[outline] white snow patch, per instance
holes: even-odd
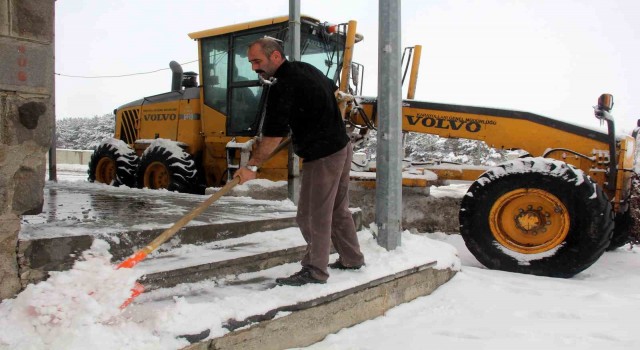
[[[185,152],[180,143],[169,139],[158,138],[152,140],[149,146],[143,154],[143,157],[149,151],[157,147],[162,147],[166,149],[171,154],[171,158],[182,160],[186,162],[189,157],[189,154]],[[192,164],[194,162],[189,160],[188,164]],[[187,167],[182,164],[179,165],[183,168]],[[146,141],[150,141],[148,140],[140,140],[136,142]]]
[[[108,144],[112,146],[116,149],[116,154],[121,155],[119,156],[126,155],[132,152],[132,149],[123,141],[119,139],[111,138],[107,139],[106,139],[101,143],[106,144]]]
[[[459,184],[453,184],[445,186],[431,186],[430,188],[429,195],[435,198],[443,198],[447,197],[458,198],[462,198],[466,194],[468,189],[470,185],[469,183]],[[468,195],[472,196],[470,193]]]
[[[91,348],[92,343],[104,344],[112,349],[124,348],[123,338],[135,339],[151,344],[159,340],[152,333],[140,330],[135,324],[128,324],[127,320],[121,317],[120,305],[130,297],[132,288],[140,275],[139,271],[132,269],[116,269],[110,262],[109,246],[105,241],[95,240],[91,248],[83,253],[83,259],[76,262],[71,270],[60,272],[51,272],[51,277],[46,281],[30,285],[14,299],[4,300],[0,306],[0,347],[5,346],[10,349],[72,349]],[[175,344],[175,340],[167,339]]]
[[[498,242],[494,242],[494,246],[501,250],[505,254],[517,260],[519,265],[524,265],[522,266],[530,265],[530,262],[537,260],[554,256],[561,247],[565,245],[565,243],[560,244],[547,251],[539,253],[533,254],[525,254],[514,251],[507,248],[503,246]]]

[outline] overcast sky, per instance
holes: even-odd
[[[619,130],[631,131],[640,115],[640,0],[463,0],[403,0],[402,5],[402,46],[424,45],[416,96],[417,100],[522,110],[591,127],[599,127],[592,108],[601,93],[613,93],[615,102],[613,113]],[[264,2],[244,0],[223,1],[201,0],[112,0],[108,1],[58,0],[56,4],[56,74],[94,76],[131,74],[167,68],[171,59],[182,63],[197,60],[197,45],[186,35],[191,32],[242,22],[288,14],[288,0]],[[56,114],[58,119],[68,117],[88,117],[110,113],[116,107],[139,98],[169,91],[171,76],[170,69],[154,73],[122,78],[104,78],[90,79],[56,76]],[[301,12],[332,24],[358,20],[358,32],[364,35],[364,41],[356,45],[354,60],[365,65],[364,95],[377,95],[378,1],[301,0]],[[198,70],[196,62],[182,66],[185,71]]]

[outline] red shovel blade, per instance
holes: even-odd
[[[138,282],[136,282],[134,286],[131,290],[131,295],[120,307],[121,310],[125,308],[138,296],[143,293],[145,289],[143,285]]]
[[[139,262],[143,260],[147,255],[146,251],[140,250],[132,256],[121,263],[117,267],[117,269],[124,268],[131,268],[135,266]],[[121,310],[125,308],[138,296],[144,292],[145,288],[140,282],[136,282],[134,286],[131,290],[131,295],[120,307]]]

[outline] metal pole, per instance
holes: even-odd
[[[402,191],[402,180],[401,167],[402,163],[401,130],[401,41],[400,0],[379,0],[379,31],[378,106],[379,120],[377,149],[376,214],[376,222],[378,229],[377,243],[388,250],[392,250],[401,245]]]
[[[300,27],[301,23],[300,14],[300,0],[289,0],[289,41],[287,50],[291,61],[300,61]],[[295,204],[297,204],[299,200],[300,176],[299,158],[293,151],[293,146],[290,144],[288,152],[288,198]]]
[[[55,78],[54,76],[51,97],[53,101],[51,105],[53,106],[53,111],[52,136],[51,143],[48,156],[49,164],[48,163],[49,169],[49,180],[57,182],[57,160],[56,155],[57,147],[56,124],[55,101]],[[52,31],[52,52],[55,53],[55,30],[55,25]],[[55,3],[52,16],[55,24]],[[55,67],[55,55],[52,58]]]
[[[300,14],[300,0],[289,0],[289,36],[288,51],[290,60],[295,61],[300,61],[300,27],[301,23]]]
[[[54,120],[52,133],[53,132],[51,145],[49,151],[48,157],[49,165],[48,163],[49,168],[49,172],[48,176],[50,181],[57,181],[57,168],[56,149],[57,151],[56,145],[57,141],[56,132],[55,117],[54,113]]]

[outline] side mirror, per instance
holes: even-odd
[[[613,96],[610,94],[602,94],[598,99],[598,108],[608,112],[612,109],[614,104],[613,100]]]
[[[358,65],[353,63],[351,65],[351,76],[353,85],[357,87],[358,85],[360,74],[360,70]]]
[[[360,95],[362,91],[362,87],[364,71],[364,66],[361,64],[353,61],[350,67],[350,72],[351,82],[354,88],[352,92],[353,95]]]

